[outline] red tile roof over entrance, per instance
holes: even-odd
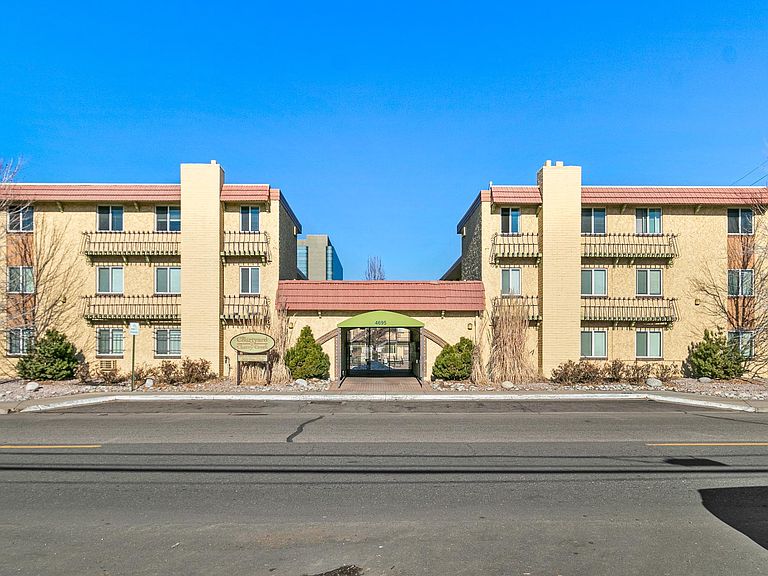
[[[288,311],[369,311],[378,310],[401,311],[482,311],[485,307],[485,296],[482,282],[476,281],[316,281],[288,280],[279,282],[277,301],[278,305],[285,305]]]

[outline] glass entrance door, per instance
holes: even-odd
[[[358,328],[349,330],[347,337],[349,375],[364,373],[371,374],[385,374],[394,372],[411,373],[413,364],[413,355],[418,354],[416,345],[412,337],[411,329],[405,328]]]

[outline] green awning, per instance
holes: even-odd
[[[414,328],[421,328],[425,324],[421,322],[403,314],[389,311],[372,311],[360,314],[343,321],[337,325],[340,328],[372,328],[391,327]]]

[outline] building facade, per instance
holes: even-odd
[[[463,337],[483,340],[498,306],[514,306],[527,317],[527,348],[532,365],[545,377],[561,362],[580,359],[682,363],[690,343],[701,338],[704,329],[721,325],[748,355],[757,343],[748,309],[755,292],[754,247],[761,224],[765,189],[748,187],[642,187],[581,185],[581,167],[548,162],[538,173],[536,186],[491,186],[479,193],[456,228],[461,237],[461,256],[440,281],[341,281],[333,278],[342,271],[330,241],[324,235],[297,240],[302,226],[280,190],[265,184],[226,184],[221,166],[212,164],[181,164],[179,184],[12,184],[4,191],[7,219],[2,250],[6,273],[3,311],[6,373],[28,351],[35,336],[52,327],[65,332],[95,368],[128,372],[134,344],[128,333],[129,323],[140,323],[135,345],[137,363],[151,364],[184,357],[208,359],[218,375],[234,377],[239,354],[229,342],[241,332],[272,332],[278,309],[288,314],[289,343],[308,325],[331,359],[331,378],[338,380],[351,375],[412,375],[427,380],[439,350]],[[724,295],[729,320],[724,325],[700,294],[700,282],[710,279]],[[313,280],[314,270],[320,270],[321,280]]]
[[[538,173],[536,186],[492,186],[480,192],[456,228],[461,237],[461,256],[443,279],[480,280],[485,288],[487,312],[500,305],[524,306],[529,320],[528,347],[541,373],[548,376],[557,365],[568,360],[585,359],[683,363],[690,343],[700,339],[705,328],[723,328],[750,355],[756,345],[750,313],[738,313],[749,309],[757,280],[748,254],[762,225],[766,189],[755,187],[582,186],[580,167],[547,162]],[[702,289],[722,295],[724,314],[718,314]]]
[[[336,251],[328,235],[320,234],[309,234],[297,240],[297,256],[298,268],[301,273],[300,278],[310,280],[343,280],[343,267]]]

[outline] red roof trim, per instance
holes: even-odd
[[[279,282],[277,297],[278,306],[284,305],[288,311],[366,311],[379,310],[402,311],[455,311],[476,312],[483,311],[485,307],[485,294],[482,282],[476,281],[319,281],[285,280]]]

